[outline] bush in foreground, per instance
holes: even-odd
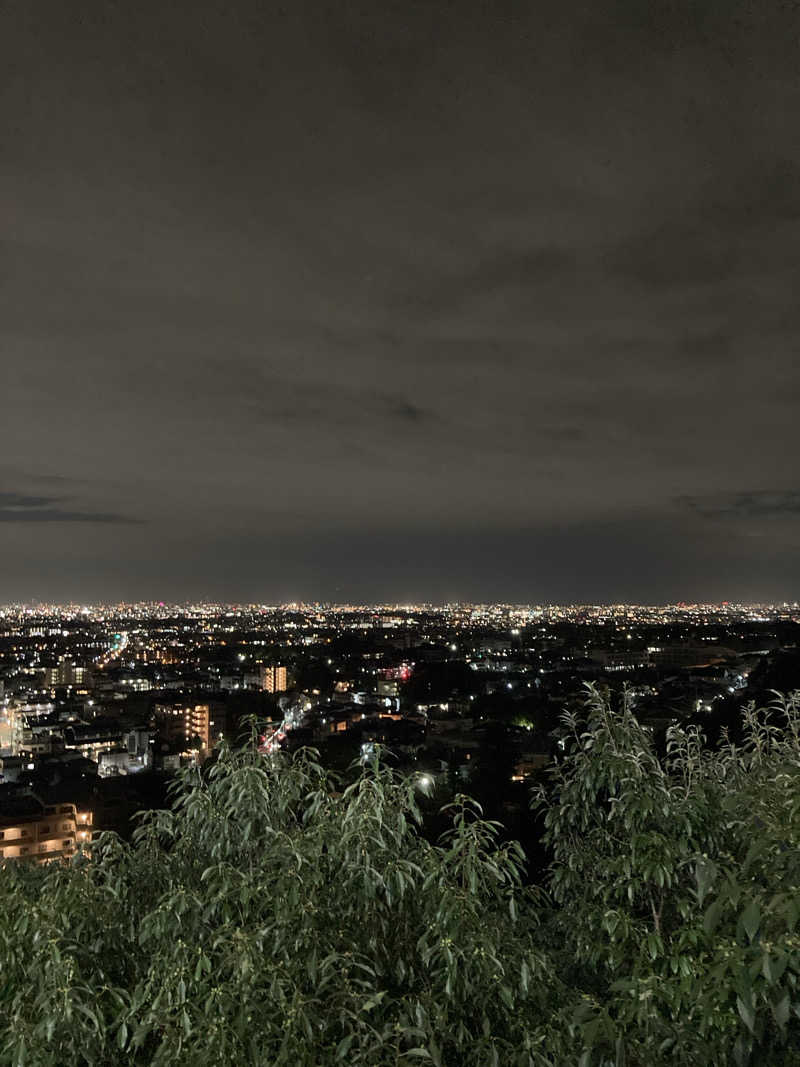
[[[769,710],[745,709],[743,744],[708,752],[698,731],[669,731],[666,759],[657,759],[648,731],[636,719],[627,702],[615,713],[594,689],[589,691],[586,722],[564,717],[572,734],[569,755],[554,769],[552,790],[537,801],[545,808],[546,838],[554,857],[549,886],[558,911],[555,924],[564,943],[556,964],[563,977],[569,968],[581,997],[572,1020],[580,1025],[584,1063],[800,1065],[800,933],[796,924],[800,913],[800,694],[777,700]]]
[[[748,711],[744,744],[706,752],[697,734],[672,730],[667,758],[661,761],[628,706],[614,712],[595,690],[589,690],[584,720],[567,719],[573,737],[537,804],[543,809],[553,863],[543,890],[524,886],[522,849],[501,841],[498,831],[466,796],[449,805],[450,832],[435,846],[419,835],[419,782],[372,764],[343,792],[310,751],[281,760],[225,749],[206,776],[188,770],[178,780],[174,810],[146,813],[130,846],[111,834],[100,835],[89,857],[47,868],[7,865],[0,872],[0,1062],[17,1065],[192,1064],[336,1065],[476,1067],[520,1065],[800,1064],[800,942],[796,930],[800,876],[800,713],[796,696],[768,712]]]

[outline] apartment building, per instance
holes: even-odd
[[[0,816],[0,861],[27,859],[40,864],[73,856],[81,846],[90,844],[92,837],[93,813],[85,809],[79,809],[73,803],[46,804],[33,794],[17,796],[4,806]]]

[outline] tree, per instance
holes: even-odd
[[[206,775],[195,769],[180,774],[172,808],[145,814],[130,846],[112,834],[102,834],[89,855],[67,866],[40,868],[7,865],[0,873],[2,988],[0,995],[0,1061],[15,1064],[281,1064],[312,1067],[339,1064],[534,1064],[551,1062],[536,1050],[545,1009],[545,967],[530,937],[532,891],[522,888],[522,854],[518,844],[497,845],[497,825],[484,821],[475,803],[459,795],[449,809],[451,828],[437,847],[418,834],[420,778],[401,778],[378,762],[366,767],[344,791],[308,750],[287,759],[261,757],[254,747],[237,752],[227,748]]]
[[[743,743],[710,753],[697,729],[669,731],[666,760],[657,759],[649,732],[636,720],[627,697],[616,714],[597,690],[590,687],[586,721],[567,716],[572,739],[566,758],[554,769],[552,793],[539,795],[536,803],[545,809],[545,838],[554,855],[549,887],[560,909],[554,922],[562,948],[562,969],[569,969],[582,993],[574,1019],[581,1032],[585,1063],[684,1064],[800,1064],[800,940],[796,930],[800,900],[800,693],[763,711],[745,710]]]
[[[525,885],[524,854],[517,842],[501,844],[498,823],[485,820],[476,802],[459,794],[443,810],[449,828],[435,845],[420,834],[421,775],[401,776],[376,758],[345,785],[305,749],[289,757],[263,757],[252,745],[222,749],[214,765],[183,770],[176,782],[172,809],[145,813],[130,845],[109,832],[73,861],[44,868],[12,863],[0,867],[0,1063],[38,1067],[121,1064],[181,1064],[407,1067],[562,1067],[652,1067],[742,1064],[789,1067],[800,1062],[800,694],[745,713],[744,742],[709,752],[696,728],[672,729],[662,758],[625,697],[616,708],[590,687],[583,710],[565,715],[565,748],[536,802],[552,862],[544,889]]]

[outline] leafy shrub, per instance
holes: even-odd
[[[549,889],[560,908],[557,923],[565,958],[583,995],[575,1013],[585,1047],[583,1063],[684,1064],[800,1064],[800,938],[796,929],[800,907],[800,695],[777,699],[769,710],[745,709],[743,744],[708,752],[697,729],[669,731],[666,760],[657,759],[648,730],[637,721],[626,698],[616,713],[594,688],[589,690],[586,721],[565,717],[572,736],[567,757],[553,769],[553,789],[536,800],[545,809],[546,837],[554,856]]]
[[[590,687],[583,717],[565,716],[571,739],[553,768],[551,785],[536,796],[553,861],[543,889],[525,885],[523,852],[461,795],[445,810],[451,828],[436,846],[419,834],[421,779],[404,778],[375,761],[344,789],[308,749],[289,759],[224,748],[207,774],[187,769],[176,781],[173,810],[144,813],[131,843],[101,833],[88,854],[62,866],[0,866],[0,1063],[41,1067],[125,1064],[229,1064],[499,1067],[770,1064],[800,1064],[800,938],[800,701],[797,694],[764,711],[746,710],[744,743],[709,752],[697,731],[672,729],[663,760],[626,700],[618,711]]]
[[[530,935],[533,890],[522,888],[522,852],[517,844],[498,844],[498,826],[484,821],[470,799],[458,796],[451,808],[452,829],[438,848],[419,836],[418,782],[374,764],[342,793],[309,751],[287,760],[225,749],[205,779],[195,770],[181,774],[173,810],[146,813],[130,846],[111,834],[100,835],[89,857],[68,866],[41,868],[8,865],[0,876],[2,979],[0,1030],[4,1062],[64,1066],[70,1064],[284,1064],[296,1067],[335,1064],[526,1064],[548,1061],[536,1051],[543,1010],[540,981],[544,965]]]

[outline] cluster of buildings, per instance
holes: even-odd
[[[590,680],[616,691],[626,686],[639,714],[658,726],[681,715],[710,713],[724,701],[745,699],[752,671],[780,650],[795,647],[800,626],[799,605],[545,606],[496,605],[120,605],[104,606],[14,606],[0,609],[0,827],[3,859],[49,860],[73,855],[98,827],[126,830],[131,811],[163,802],[165,780],[183,764],[209,761],[224,738],[234,743],[257,722],[258,745],[265,751],[313,744],[328,762],[345,766],[384,745],[398,760],[438,781],[477,789],[493,776],[504,789],[525,788],[558,749],[560,714]]]

